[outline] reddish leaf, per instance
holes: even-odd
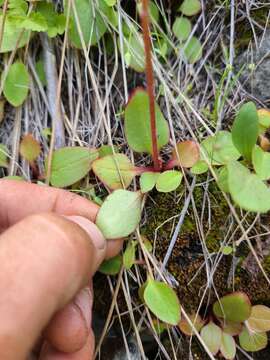
[[[32,163],[37,159],[40,154],[41,150],[39,142],[31,135],[33,134],[26,134],[23,138],[20,144],[20,153],[22,157],[26,159],[29,163]]]
[[[192,167],[199,159],[200,157],[200,150],[198,144],[193,141],[190,140],[186,141],[180,142],[176,144],[176,149],[174,149],[172,155],[172,160],[174,161],[175,167],[176,165],[188,168]]]

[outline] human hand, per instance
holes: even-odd
[[[13,360],[26,359],[38,339],[42,337],[42,344],[38,359],[43,360],[88,360],[92,359],[94,347],[94,337],[91,328],[91,308],[93,299],[91,285],[91,278],[103,260],[116,255],[120,250],[122,241],[106,241],[94,223],[98,210],[98,206],[81,197],[66,191],[27,183],[7,180],[0,180],[0,333],[0,359]]]

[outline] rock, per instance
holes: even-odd
[[[243,86],[247,92],[262,102],[270,104],[270,93],[269,89],[270,79],[270,30],[265,32],[264,36],[258,39],[258,48],[254,44],[252,49],[248,49],[242,53],[236,58],[235,65],[235,74],[237,74],[241,69],[244,65],[244,67],[240,76],[240,81]]]

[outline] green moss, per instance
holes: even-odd
[[[192,203],[189,208],[174,248],[168,263],[167,268],[179,284],[177,289],[180,300],[187,311],[196,310],[200,302],[204,287],[207,283],[207,276],[205,270],[205,260],[202,247],[202,241],[197,229],[198,217],[202,228],[199,233],[204,234],[205,243],[210,254],[219,251],[221,244],[228,230],[226,223],[231,215],[226,201],[215,183],[210,181],[206,192],[204,186],[196,186],[193,195],[197,212],[194,216]],[[155,255],[159,261],[163,260],[169,245],[176,224],[184,204],[185,195],[180,199],[171,193],[167,194],[152,193],[153,202],[147,202],[147,222],[142,231],[151,242],[156,236]],[[252,279],[252,275],[240,266],[250,250],[244,241],[242,245],[237,251],[236,256],[242,259],[234,274],[234,288],[228,288],[228,278],[231,271],[232,261],[232,255],[224,256],[219,263],[214,275],[214,282],[217,293],[222,296],[234,290],[240,290],[246,292],[254,303],[267,303],[270,298],[267,283],[260,273],[259,279]],[[215,292],[210,290],[210,302],[215,300]],[[254,217],[251,213],[246,219],[248,223],[252,223]],[[266,262],[270,272],[270,258]],[[207,211],[211,206],[210,215]],[[202,177],[198,182],[204,182]],[[236,233],[235,238],[241,235]],[[205,302],[209,300],[206,295]],[[261,232],[258,227],[257,232]]]

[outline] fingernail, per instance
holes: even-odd
[[[97,249],[102,250],[104,250],[107,244],[105,239],[103,235],[96,225],[92,222],[86,218],[81,216],[64,216],[68,219],[74,222],[84,229],[89,235],[90,237]]]
[[[91,310],[92,306],[92,301],[93,301],[91,292],[89,288],[83,288],[75,298],[73,302],[78,308],[80,312],[81,317],[84,319],[88,332],[89,332],[91,328],[92,318]]]

